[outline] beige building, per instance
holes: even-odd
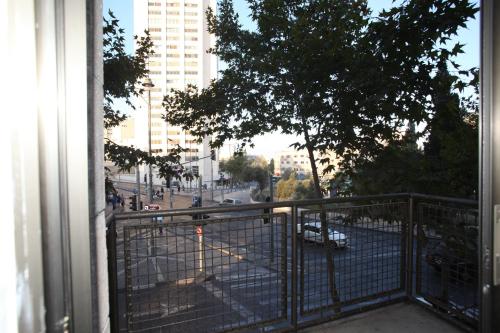
[[[162,105],[163,96],[169,93],[171,89],[184,89],[189,83],[201,88],[206,87],[217,74],[217,58],[205,51],[214,44],[214,37],[208,34],[205,13],[208,7],[216,8],[216,0],[134,0],[134,34],[140,36],[144,34],[144,30],[149,30],[154,46],[154,53],[151,58],[149,64],[150,77],[154,85],[151,91],[151,131],[152,151],[156,154],[165,154],[179,145],[188,150],[182,156],[182,162],[185,166],[202,175],[205,183],[210,180],[211,173],[218,174],[218,161],[212,162],[210,158],[210,151],[207,138],[201,143],[197,143],[194,137],[179,127],[172,126],[161,119],[165,111]],[[137,99],[137,109],[134,114],[135,122],[135,136],[142,139],[136,141],[140,148],[147,149],[147,93],[143,97]]]
[[[275,155],[274,160],[274,174],[279,177],[285,170],[290,169],[294,171],[300,175],[305,175],[312,172],[311,166],[309,158],[308,153],[305,149],[301,150],[295,150],[291,149],[282,151]],[[318,170],[320,177],[323,173],[323,171],[328,165],[321,165],[318,160],[317,163]],[[338,160],[333,153],[328,153],[331,159],[331,163],[338,165]],[[315,157],[318,159],[318,156]]]

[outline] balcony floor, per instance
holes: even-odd
[[[400,303],[330,322],[320,325],[300,330],[301,333],[324,333],[328,332],[343,333],[366,333],[379,332],[388,333],[392,332],[419,333],[423,332],[428,333],[454,333],[463,332],[459,328],[441,319],[436,315],[418,305],[410,303]]]

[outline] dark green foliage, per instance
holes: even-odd
[[[469,98],[466,103],[461,105],[458,94],[452,92],[454,80],[447,70],[443,68],[437,73],[433,87],[433,101],[435,102],[436,112],[429,124],[430,128],[430,135],[424,147],[425,157],[424,165],[425,189],[427,193],[476,198],[478,186],[478,157],[479,137],[477,121],[477,107],[472,106]],[[470,106],[472,110],[463,109]],[[477,81],[473,80],[473,85]]]
[[[360,163],[352,173],[352,191],[357,194],[378,194],[385,193],[418,192],[440,195],[473,198],[477,195],[478,179],[478,151],[479,141],[477,122],[478,111],[477,88],[477,71],[473,71],[473,79],[466,85],[474,88],[475,92],[472,96],[460,98],[458,94],[454,91],[456,79],[443,65],[434,77],[431,87],[432,91],[431,100],[433,104],[434,114],[428,125],[427,131],[429,135],[423,150],[417,149],[410,137],[406,136],[403,140],[390,142],[374,159]]]
[[[269,163],[268,168],[269,174],[273,175],[274,173],[275,168],[275,164],[274,159],[271,159]]]
[[[131,98],[142,93],[142,91],[136,87],[142,87],[142,79],[148,74],[147,65],[148,56],[153,53],[152,49],[153,45],[147,30],[145,36],[139,38],[135,36],[137,47],[134,55],[130,55],[125,52],[125,45],[124,30],[119,27],[119,21],[111,11],[108,11],[109,19],[104,19],[103,32],[103,61],[104,83],[103,87],[104,91],[104,124],[105,128],[109,128],[117,126],[128,117],[119,110],[113,108],[113,103],[115,99],[124,99],[127,105],[134,108],[131,102]]]
[[[220,166],[221,171],[225,171],[231,174],[232,182],[249,182],[256,181],[259,186],[258,190],[262,192],[268,184],[269,180],[268,166],[266,161],[264,158],[258,157],[254,159],[251,159],[243,152],[236,155],[227,160],[221,161]]]
[[[402,193],[407,192],[419,192],[423,190],[420,186],[423,168],[422,164],[423,158],[423,152],[418,149],[413,149],[405,137],[405,140],[394,141],[381,150],[379,154],[372,160],[367,160],[358,164],[357,168],[351,172],[352,188],[352,192],[359,195],[368,194]]]
[[[372,159],[385,148],[384,142],[392,142],[397,139],[398,129],[408,121],[419,122],[428,120],[434,111],[429,97],[432,93],[431,81],[438,64],[453,63],[453,57],[463,50],[459,43],[449,51],[442,45],[478,11],[466,0],[404,1],[403,5],[381,13],[379,19],[371,20],[366,0],[324,0],[298,1],[248,0],[257,31],[247,31],[240,26],[231,0],[220,0],[216,18],[212,10],[207,11],[209,31],[217,36],[217,44],[210,51],[227,64],[227,68],[221,71],[219,79],[212,82],[208,88],[199,90],[194,86],[166,97],[164,101],[169,122],[182,126],[198,136],[213,135],[212,146],[219,147],[227,140],[237,140],[249,145],[254,136],[273,131],[295,135],[297,140],[292,146],[308,150],[316,196],[321,197],[320,182],[314,155],[329,150],[342,157],[344,169],[349,170]],[[334,171],[331,165],[324,172]],[[321,162],[330,163],[327,157]]]

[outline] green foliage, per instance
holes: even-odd
[[[117,126],[126,119],[127,115],[114,108],[114,100],[123,99],[129,107],[134,107],[131,101],[132,98],[143,93],[142,87],[142,81],[148,75],[147,64],[149,56],[154,53],[153,44],[147,30],[144,37],[134,37],[137,45],[134,55],[130,55],[125,52],[124,35],[123,29],[119,27],[119,21],[110,10],[108,19],[104,19],[103,32],[104,83],[103,87],[104,93],[104,128],[111,128]],[[179,179],[183,176],[187,179],[193,179],[192,175],[184,172],[184,168],[180,164],[180,155],[184,150],[180,146],[171,150],[167,156],[155,156],[149,157],[148,153],[136,148],[119,145],[106,138],[105,147],[105,159],[114,163],[122,171],[129,171],[133,167],[143,164],[154,165],[157,169],[160,177],[166,179],[171,177]],[[106,187],[113,186],[108,177]]]
[[[250,192],[250,197],[251,195],[252,200],[260,202],[265,202],[267,197],[270,197],[270,192],[268,188],[261,191],[260,189],[256,188]]]
[[[315,193],[313,181],[311,177],[303,180],[298,180],[297,175],[293,170],[286,178],[282,177],[278,182],[276,186],[276,195],[279,200],[293,199],[297,200],[310,199],[315,198]]]
[[[431,194],[462,197],[476,197],[478,184],[478,129],[477,122],[478,100],[473,96],[460,98],[455,89],[453,77],[443,65],[436,75],[431,85],[432,91],[431,100],[434,104],[435,112],[428,125],[429,136],[424,145],[424,150],[416,149],[413,140],[409,134],[401,140],[392,142],[388,145],[373,159],[359,165],[352,175],[353,184],[352,191],[357,194],[370,194],[412,192],[419,192]],[[477,82],[475,74],[472,79],[467,85],[472,86],[477,93]]]
[[[212,146],[219,147],[227,140],[240,140],[244,145],[250,144],[254,136],[274,131],[295,135],[298,140],[291,146],[308,149],[316,196],[321,197],[320,181],[313,152],[322,153],[329,150],[342,157],[344,169],[349,170],[371,159],[384,149],[384,142],[395,141],[399,128],[408,121],[417,122],[428,120],[433,111],[431,82],[438,64],[449,63],[457,67],[452,58],[463,51],[459,43],[450,51],[442,45],[478,11],[467,0],[437,1],[408,0],[388,11],[383,11],[378,19],[372,19],[365,0],[298,1],[250,0],[251,17],[258,27],[256,31],[245,30],[240,25],[231,0],[220,0],[217,16],[209,9],[207,13],[209,31],[217,37],[216,45],[209,51],[228,65],[206,89],[199,90],[191,85],[184,91],[177,91],[164,99],[167,120],[173,124],[180,125],[200,137],[213,135]],[[324,172],[333,171],[330,165]],[[462,85],[457,77],[455,84]]]
[[[262,191],[268,184],[268,168],[267,161],[262,157],[258,157],[254,159],[250,159],[244,152],[240,154],[237,154],[229,159],[221,162],[219,167],[223,171],[230,173],[233,181],[238,182],[249,182],[256,181],[259,186],[259,191]]]
[[[294,191],[293,199],[298,200],[312,199],[315,198],[314,185],[311,177],[309,179],[298,181]]]
[[[281,179],[284,180],[288,180],[292,174],[293,172],[294,171],[290,168],[288,168],[284,170],[281,176]]]
[[[104,124],[105,128],[109,128],[117,126],[128,117],[114,107],[114,99],[124,99],[127,105],[134,108],[130,98],[137,96],[142,93],[141,89],[137,90],[137,87],[142,87],[142,79],[146,77],[148,73],[147,66],[148,56],[153,53],[153,44],[148,31],[145,31],[145,36],[139,38],[135,36],[137,47],[134,55],[130,55],[125,52],[125,45],[124,30],[119,27],[119,21],[111,11],[108,11],[109,19],[104,18],[103,33],[103,61],[104,83],[103,87],[104,91]]]
[[[430,131],[429,138],[424,147],[425,158],[423,170],[426,193],[464,197],[475,197],[478,192],[478,152],[479,143],[477,103],[473,105],[470,98],[466,98],[467,103],[461,103],[458,93],[453,93],[453,79],[446,69],[442,68],[437,74],[433,86],[434,90],[433,99],[436,105],[437,112],[429,123]],[[474,78],[471,84],[476,84]]]
[[[295,189],[297,185],[297,181],[295,172],[293,172],[286,180],[283,178],[277,182],[276,189],[276,196],[277,196],[279,200],[283,200],[287,199],[292,198],[295,192]]]
[[[421,180],[423,154],[421,150],[409,148],[406,140],[395,140],[381,150],[377,157],[359,164],[357,169],[351,174],[352,184],[352,192],[359,195],[366,194],[400,193],[409,192],[417,192],[421,191],[419,184]]]
[[[275,163],[273,157],[270,161],[268,166],[268,170],[269,174],[274,175],[275,165]]]

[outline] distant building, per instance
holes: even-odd
[[[299,175],[304,175],[312,173],[312,171],[308,153],[305,149],[301,150],[295,150],[291,149],[282,151],[275,155],[274,160],[274,174],[278,176],[282,175],[285,170],[289,169],[296,172]],[[318,160],[316,163],[320,177],[323,173],[323,171],[328,165],[321,165]],[[330,153],[331,163],[337,165],[339,160],[335,158],[333,153]],[[315,157],[318,159],[318,156]]]
[[[181,162],[187,168],[203,176],[203,182],[209,182],[213,170],[214,175],[218,175],[218,156],[214,163],[210,158],[210,150],[207,138],[200,143],[189,132],[165,122],[162,118],[165,111],[162,105],[163,96],[168,94],[172,88],[182,90],[189,84],[195,85],[199,88],[207,87],[217,75],[217,58],[213,55],[206,52],[215,42],[214,37],[208,33],[205,12],[209,6],[216,10],[216,0],[158,0],[152,1],[134,0],[134,34],[138,36],[144,35],[144,30],[149,30],[154,46],[154,53],[150,59],[148,67],[151,79],[154,85],[151,91],[151,130],[152,150],[154,154],[164,155],[170,152],[179,145],[188,150],[181,155]],[[146,94],[136,99],[136,110],[133,114],[135,125],[136,146],[142,149],[147,149],[148,127]]]

